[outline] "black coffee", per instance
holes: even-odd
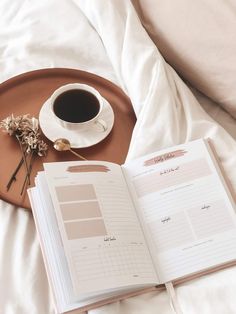
[[[64,92],[55,99],[53,107],[54,112],[56,116],[65,121],[74,123],[85,122],[92,119],[98,114],[100,107],[98,99],[91,93],[87,91],[80,89],[72,89]]]

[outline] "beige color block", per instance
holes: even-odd
[[[80,201],[87,200],[91,200],[96,199],[95,189],[94,188],[92,184],[82,184],[80,185],[60,186],[56,187],[56,191],[57,197],[59,202]]]
[[[93,220],[81,221],[71,222],[65,223],[65,227],[68,239],[70,240],[82,238],[87,238],[92,237],[103,236],[107,235],[107,233],[104,222],[102,219],[95,219]]]
[[[87,202],[65,203],[60,205],[62,216],[64,221],[69,220],[84,219],[89,218],[102,217],[99,205],[97,201],[90,201],[92,202]]]

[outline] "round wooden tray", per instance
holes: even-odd
[[[16,116],[25,114],[29,114],[37,118],[41,107],[55,89],[64,84],[75,82],[84,83],[93,86],[100,92],[102,96],[108,100],[114,110],[115,120],[113,128],[110,134],[103,141],[92,147],[80,149],[75,149],[89,160],[100,160],[109,161],[121,164],[125,161],[135,121],[135,115],[130,100],[118,86],[103,78],[87,72],[73,69],[60,68],[42,69],[21,74],[6,81],[0,84],[0,121],[13,113]],[[21,189],[25,176],[25,170],[23,165],[17,175],[17,179],[12,185],[9,191],[6,190],[6,186],[9,179],[22,157],[19,145],[14,137],[10,136],[0,130],[0,141],[1,145],[0,164],[0,197],[4,200],[15,205],[25,208],[30,209],[27,193],[22,196],[20,194]],[[49,147],[48,153],[46,157],[37,157],[34,162],[31,174],[31,185],[34,186],[34,178],[38,171],[43,170],[43,162],[76,160],[76,157],[69,152],[59,152],[55,151],[50,141],[43,136]]]

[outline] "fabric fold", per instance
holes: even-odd
[[[156,150],[202,137],[209,137],[213,140],[214,146],[232,184],[236,190],[236,161],[232,157],[236,152],[236,144],[234,139],[216,122],[205,112],[188,87],[171,67],[167,64],[141,24],[131,1],[87,0],[89,1],[74,0],[86,16],[101,38],[121,85],[130,97],[138,119],[134,131],[127,159],[131,159]]]

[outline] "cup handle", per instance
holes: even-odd
[[[102,132],[105,132],[107,129],[107,125],[105,121],[100,119],[96,119],[98,120],[95,120],[95,123],[97,126],[98,124]]]

